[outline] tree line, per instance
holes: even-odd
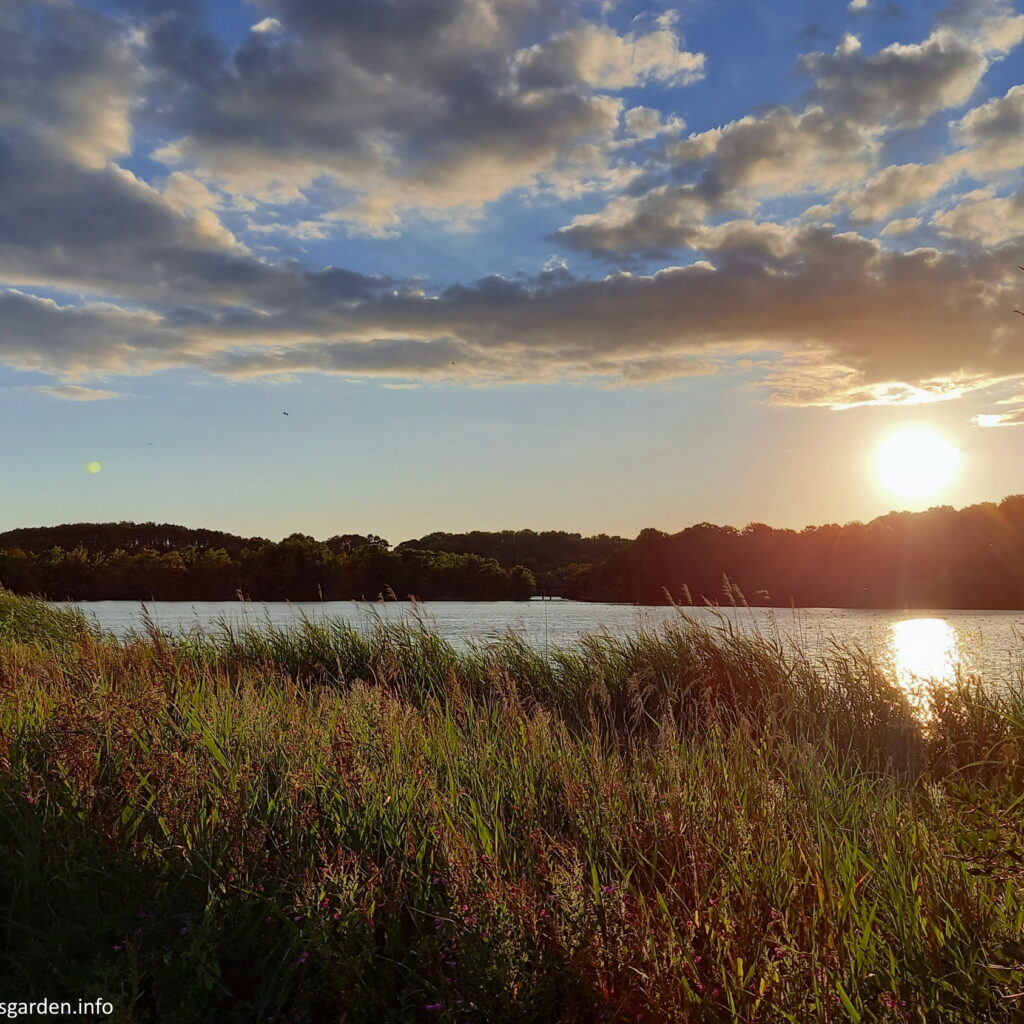
[[[322,541],[296,533],[279,542],[164,524],[107,523],[21,529],[0,533],[0,585],[16,592],[79,600],[230,600],[240,595],[257,600],[333,600],[415,596],[424,600],[524,600],[541,593],[585,600],[648,604],[705,602],[836,607],[1024,608],[1024,495],[956,510],[946,505],[918,513],[892,512],[866,523],[828,524],[791,531],[753,522],[742,528],[700,523],[673,534],[646,528],[635,538],[530,530],[430,534],[394,546],[377,535],[339,534]]]
[[[956,510],[945,505],[921,513],[891,512],[869,522],[813,526],[797,531],[752,523],[741,529],[702,523],[674,534],[645,529],[629,547],[615,553],[582,580],[576,596],[588,600],[608,600],[655,604],[669,601],[732,603],[811,607],[1024,609],[1024,496],[1011,496],[998,503],[983,503]]]
[[[294,534],[277,543],[172,526],[124,523],[116,524],[80,524],[58,527],[14,531],[0,535],[0,584],[13,592],[70,600],[230,600],[235,599],[312,601],[417,597],[424,600],[525,600],[534,594],[537,585],[531,573],[520,566],[502,566],[496,560],[473,553],[456,554],[408,548],[393,550],[379,536],[339,535],[322,542],[304,534]]]

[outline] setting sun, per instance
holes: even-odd
[[[953,479],[961,458],[960,450],[932,430],[924,427],[911,427],[894,432],[881,444],[876,457],[876,469],[879,481],[889,491],[907,497],[927,497],[937,492]]]

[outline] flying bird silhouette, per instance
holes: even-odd
[[[291,415],[286,411],[282,411],[282,415],[287,416]]]

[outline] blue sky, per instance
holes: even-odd
[[[908,423],[933,426],[964,451],[961,473],[933,502],[962,504],[1024,491],[1024,323],[1012,311],[1024,303],[1024,60],[1024,13],[1010,2],[588,3],[541,0],[306,0],[13,3],[0,10],[0,420],[7,442],[0,528],[67,521],[153,519],[269,536],[374,531],[395,541],[438,529],[554,528],[631,534],[648,525],[673,531],[698,520],[795,526],[869,518],[892,507],[922,507],[882,491],[870,464],[881,438]]]

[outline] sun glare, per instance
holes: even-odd
[[[946,620],[939,618],[916,618],[893,623],[890,644],[897,679],[913,705],[921,712],[926,712],[929,692],[933,686],[952,683],[955,679],[960,655],[955,630]]]
[[[957,448],[927,427],[910,427],[895,432],[884,441],[877,452],[876,469],[879,481],[889,491],[907,497],[924,497],[932,495],[951,482],[959,465],[961,454]]]

